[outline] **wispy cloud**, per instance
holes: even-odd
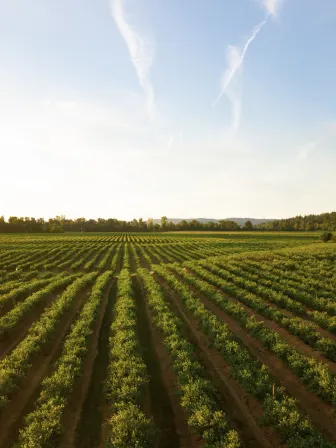
[[[299,148],[298,149],[297,154],[296,156],[297,160],[302,162],[306,160],[307,160],[308,156],[316,149],[319,142],[315,141],[313,141]]]
[[[149,76],[154,57],[154,43],[147,37],[142,35],[131,25],[127,22],[124,6],[124,0],[110,0],[110,5],[113,17],[120,32],[126,43],[130,56],[132,62],[135,68],[139,83],[145,93],[146,97],[148,112],[151,120],[154,120],[155,114],[155,98],[154,89]]]
[[[255,27],[251,35],[247,40],[242,50],[239,47],[230,45],[228,46],[227,55],[228,68],[225,71],[222,77],[221,82],[221,90],[219,95],[213,104],[214,107],[217,103],[226,92],[230,84],[234,77],[239,71],[243,64],[245,56],[250,45],[267,21],[265,20]]]
[[[232,122],[231,127],[233,132],[236,132],[239,128],[240,124],[242,88],[240,79],[236,81],[235,86],[232,85],[235,77],[241,73],[245,56],[249,47],[265,24],[267,23],[267,19],[263,21],[253,29],[252,33],[242,48],[238,47],[239,46],[228,45],[227,54],[227,68],[222,76],[221,83],[221,90],[219,95],[213,104],[213,108],[219,101],[225,94],[231,103],[232,113]]]
[[[232,85],[235,77],[239,76],[242,70],[245,57],[250,46],[261,30],[266,24],[270,16],[275,17],[278,11],[281,0],[262,0],[262,6],[266,11],[267,14],[266,18],[255,27],[242,48],[237,46],[229,45],[228,44],[226,60],[227,58],[227,68],[224,72],[221,79],[221,89],[217,98],[213,103],[213,108],[225,94],[231,103],[232,113],[232,122],[231,127],[234,132],[236,132],[240,125],[241,103],[241,96],[242,89],[240,80],[236,81],[235,86]]]
[[[262,0],[262,5],[268,14],[274,17],[276,16],[279,10],[280,6],[283,1],[284,0]]]
[[[167,148],[169,152],[172,148],[174,143],[175,138],[174,135],[171,135],[169,138],[167,145]]]

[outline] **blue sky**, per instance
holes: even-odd
[[[25,216],[116,217],[125,219],[167,216],[174,217],[283,217],[336,210],[336,95],[335,82],[336,2],[329,0],[168,0],[60,0],[56,2],[41,0],[0,0],[0,115],[1,187],[0,214]]]

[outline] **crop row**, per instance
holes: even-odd
[[[284,388],[276,387],[273,395],[272,388],[275,381],[270,375],[266,366],[261,364],[258,360],[252,357],[247,349],[239,343],[226,325],[212,313],[206,309],[200,299],[190,291],[189,287],[181,282],[163,266],[155,266],[155,272],[167,282],[173,290],[177,292],[187,309],[195,316],[201,328],[214,346],[231,366],[232,374],[245,390],[257,399],[264,409],[263,424],[274,426],[278,431],[282,440],[290,448],[307,447],[332,447],[331,443],[323,439],[307,418],[300,413],[295,399],[289,396]]]
[[[137,269],[141,267],[141,263],[139,255],[136,249],[136,247],[132,242],[129,246],[129,248],[130,254],[134,261],[136,268]]]
[[[301,289],[296,285],[292,285],[287,281],[278,276],[272,276],[268,279],[266,275],[260,275],[256,272],[251,272],[236,264],[230,263],[216,262],[217,265],[235,275],[243,279],[250,281],[256,285],[264,287],[268,290],[274,291],[285,296],[310,308],[315,310],[324,311],[331,315],[336,315],[336,300],[332,298],[330,294],[328,297],[317,297],[317,293],[313,294],[303,290],[304,280],[302,278],[300,283]]]
[[[97,265],[97,269],[100,271],[104,270],[106,267],[109,260],[116,248],[116,246],[117,245],[113,244],[109,246],[108,247],[104,255]]]
[[[57,325],[60,321],[65,311],[69,309],[80,291],[92,283],[96,277],[97,273],[90,273],[77,279],[53,302],[51,306],[44,311],[39,320],[34,323],[29,329],[27,335],[9,355],[0,362],[0,408],[7,402],[9,394],[13,392],[19,385],[28,372],[32,359],[52,337],[55,331]]]
[[[153,429],[152,422],[145,415],[141,408],[143,394],[148,380],[146,368],[140,353],[137,331],[136,306],[132,291],[132,281],[128,269],[123,269],[119,274],[117,286],[117,296],[114,313],[114,319],[111,326],[109,343],[110,357],[105,389],[106,397],[110,405],[111,413],[107,423],[109,430],[109,436],[106,442],[107,447],[119,448],[132,447],[141,448],[152,447]]]
[[[97,318],[106,287],[112,275],[112,271],[107,271],[98,277],[93,287],[90,295],[73,326],[72,324],[71,330],[64,343],[61,355],[56,364],[54,372],[42,381],[42,389],[33,411],[26,416],[25,421],[25,427],[20,430],[19,440],[17,446],[28,448],[46,448],[57,444],[61,431],[61,418],[68,400],[71,395],[75,381],[82,373],[82,369],[84,360],[89,348],[90,335],[92,334],[94,324]]]
[[[285,362],[293,373],[297,375],[299,379],[324,400],[336,406],[335,378],[330,372],[327,365],[312,358],[306,356],[302,354],[292,346],[282,339],[278,333],[266,327],[264,323],[256,320],[254,316],[250,317],[242,305],[236,303],[219,293],[217,289],[208,283],[215,284],[223,289],[228,287],[223,285],[223,282],[203,269],[195,266],[194,272],[206,281],[185,272],[182,267],[172,266],[171,269],[179,274],[186,281],[197,288],[211,300],[215,302],[223,310],[234,317],[247,332],[257,339],[269,350]],[[248,303],[251,308],[259,311],[262,304],[254,301],[253,297],[249,297]]]
[[[100,248],[98,248],[98,249],[93,257],[86,263],[85,262],[84,268],[85,270],[89,270],[93,268],[101,256],[107,249],[108,248],[104,245]]]
[[[33,249],[35,250],[30,250],[18,256],[14,255],[10,259],[5,261],[0,265],[0,269],[5,269],[3,270],[9,271],[13,269],[15,269],[19,266],[27,266],[25,265],[30,264],[33,262],[38,258],[47,256],[50,252],[50,250],[44,249],[43,250],[39,249]],[[54,249],[52,250],[56,251],[59,249]]]
[[[7,334],[16,327],[16,326],[24,316],[27,313],[44,300],[52,293],[70,284],[74,279],[78,277],[78,274],[67,276],[59,276],[55,278],[44,288],[34,293],[25,299],[24,301],[20,302],[9,311],[5,315],[0,318],[0,338]]]
[[[11,302],[15,305],[16,304],[16,300],[23,296],[27,293],[29,294],[43,286],[48,284],[53,280],[49,278],[38,279],[38,280],[35,279],[29,282],[21,282],[16,288],[10,289],[7,293],[0,295],[0,309],[7,305]]]
[[[145,259],[149,266],[151,266],[153,263],[152,259],[147,252],[144,247],[145,246],[139,245],[135,245],[135,249],[139,252],[144,259]]]
[[[262,261],[256,261],[245,259],[239,263],[239,266],[253,273],[266,274],[268,279],[280,279],[287,282],[291,286],[300,290],[303,290],[312,294],[316,294],[322,297],[330,297],[330,294],[335,294],[336,288],[331,285],[333,284],[328,285],[326,281],[322,281],[314,278],[306,268],[304,273],[299,271],[295,266],[287,267],[272,260],[269,264]]]
[[[123,248],[123,258],[122,269],[126,269],[129,270],[131,266],[131,264],[129,248],[128,244],[125,244]]]
[[[181,403],[188,416],[188,424],[192,431],[202,437],[208,447],[218,447],[235,448],[240,446],[239,438],[237,432],[231,429],[224,412],[220,410],[213,397],[218,393],[205,375],[204,369],[194,354],[194,347],[183,336],[181,329],[182,322],[170,309],[157,282],[145,269],[139,269],[138,273],[143,283],[150,312],[154,326],[164,335],[164,345],[171,356],[173,370],[177,378]]]
[[[315,321],[321,326],[332,332],[336,332],[336,320],[335,316],[328,316],[327,312],[311,311],[305,308],[301,303],[297,302],[284,294],[277,292],[263,286],[256,282],[245,279],[215,265],[213,261],[210,264],[208,260],[199,262],[201,266],[205,267],[209,271],[230,283],[234,291],[235,286],[240,294],[253,294],[262,297],[266,302],[270,302],[280,307],[302,316],[308,316]],[[306,337],[308,341],[309,333],[315,332],[315,341],[320,340],[315,327],[311,325],[308,332],[309,323],[306,323]],[[296,317],[297,322],[301,322],[299,317]],[[326,346],[328,339],[322,343]],[[299,332],[299,327],[297,324],[297,332]],[[303,332],[305,332],[303,327]]]

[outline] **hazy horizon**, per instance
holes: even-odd
[[[78,0],[51,2],[40,0],[6,0],[0,3],[0,48],[2,59],[0,74],[0,108],[1,188],[0,215],[48,217],[60,216],[93,218],[113,216],[122,219],[169,216],[194,217],[247,217],[259,219],[276,219],[333,211],[336,201],[336,152],[334,146],[336,131],[335,91],[336,63],[332,57],[336,35],[336,3],[330,1],[240,0],[230,2],[197,0],[188,2],[156,0]]]

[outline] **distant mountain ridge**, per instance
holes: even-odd
[[[226,221],[231,221],[235,222],[240,225],[244,225],[244,224],[247,220],[251,221],[252,225],[256,225],[265,223],[266,222],[272,222],[276,220],[277,219],[270,219],[248,218],[222,218]],[[168,221],[170,221],[176,224],[184,220],[188,222],[195,220],[203,224],[211,222],[217,223],[221,220],[218,219],[204,218],[168,218]],[[160,224],[161,220],[162,219],[154,219],[153,221],[155,225],[156,223]]]

